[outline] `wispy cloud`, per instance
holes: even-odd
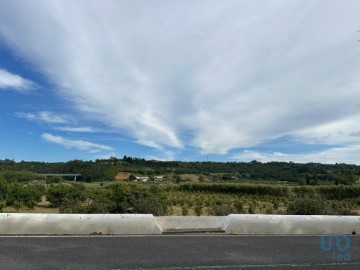
[[[25,92],[30,90],[31,89],[35,86],[35,83],[18,75],[14,74],[11,73],[6,70],[0,68],[0,90],[3,89],[10,89],[21,92]]]
[[[337,163],[343,163],[360,164],[360,145],[347,145],[349,146],[331,148],[327,150],[321,151],[317,151],[304,153],[288,154],[280,152],[262,152],[250,150],[245,150],[239,153],[234,155],[233,158],[238,161],[249,161],[256,160],[262,162],[279,161],[288,162],[290,161],[300,163],[316,162],[332,164]]]
[[[86,126],[82,127],[76,127],[64,126],[62,127],[56,127],[53,129],[60,131],[72,132],[77,133],[90,133],[97,132],[99,131],[91,127]]]
[[[41,137],[45,141],[61,145],[67,148],[75,148],[79,150],[83,150],[88,151],[92,153],[96,153],[102,151],[111,151],[115,150],[112,147],[105,145],[94,143],[89,141],[81,140],[76,140],[70,139],[55,135],[47,133],[43,133]]]
[[[135,141],[145,145],[162,149],[191,148],[207,153],[227,153],[230,149],[249,148],[285,135],[290,135],[308,143],[317,143],[329,134],[327,143],[335,145],[339,142],[349,144],[360,143],[360,136],[345,141],[339,134],[345,126],[349,134],[359,132],[355,129],[360,118],[360,53],[357,34],[358,26],[358,0],[340,1],[328,0],[325,8],[322,1],[271,1],[266,3],[255,1],[210,1],[186,1],[180,5],[164,1],[147,2],[121,1],[107,1],[103,3],[98,1],[60,1],[55,5],[50,1],[8,1],[0,8],[0,37],[19,55],[36,66],[44,75],[56,85],[60,95],[72,100],[80,111],[99,120],[110,127],[119,129]]]
[[[17,116],[25,119],[33,121],[37,121],[54,124],[64,124],[69,122],[70,121],[68,117],[56,114],[52,112],[46,111],[41,111],[39,112],[33,113],[29,113],[19,112],[16,114]]]

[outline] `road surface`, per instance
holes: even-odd
[[[195,269],[223,269],[227,270],[238,269],[303,269],[307,268],[316,269],[360,269],[360,237],[356,236],[350,237],[351,244],[350,249],[345,252],[339,252],[334,243],[333,250],[327,252],[320,249],[320,236],[240,236],[218,235],[163,235],[161,236],[90,236],[68,237],[10,237],[6,236],[0,237],[0,269],[135,269],[168,270]],[[333,255],[343,253],[334,260]],[[347,261],[340,261],[343,254]]]

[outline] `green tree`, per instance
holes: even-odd
[[[34,207],[38,201],[39,202],[44,191],[43,190],[40,186],[36,185],[28,185],[26,186],[20,183],[16,182],[7,185],[7,189],[6,200],[8,205],[12,205],[13,206],[18,210],[22,207],[34,208]]]
[[[116,213],[151,213],[155,215],[164,215],[168,213],[170,204],[168,200],[165,192],[156,186],[152,186],[149,188],[139,184],[127,185],[120,183],[109,187],[112,191],[111,198],[115,205],[112,211]]]
[[[176,183],[179,183],[183,181],[182,177],[180,175],[176,175],[175,180]]]
[[[47,192],[47,198],[53,207],[60,207],[60,206],[64,201],[71,202],[76,202],[74,201],[82,202],[85,198],[85,188],[83,185],[79,184],[51,184]]]

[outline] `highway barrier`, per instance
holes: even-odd
[[[284,235],[305,234],[309,235],[332,234],[360,234],[360,216],[322,216],[316,215],[312,216],[280,215],[236,214],[225,216],[169,216],[155,217],[150,214],[33,214],[11,213],[0,213],[0,235],[7,235],[104,235],[109,234],[113,235],[120,234],[126,235],[139,234],[147,235],[167,233],[213,233],[236,234],[279,235]]]
[[[305,234],[309,235],[316,234],[314,235],[323,234],[360,234],[360,216],[344,216],[306,215],[268,215],[246,214],[233,214],[228,216],[223,226],[226,234],[250,234],[273,235],[288,235]]]
[[[78,235],[91,234],[95,235],[106,234],[160,234],[163,232],[156,222],[153,215],[149,214],[32,214],[10,213],[2,213],[0,216],[0,234],[5,235]]]
[[[196,233],[197,232],[224,232],[223,227],[224,222],[228,218],[225,216],[167,216],[163,216],[161,217],[155,217],[157,222],[162,229],[164,233],[184,233],[188,232],[188,233],[192,232]]]

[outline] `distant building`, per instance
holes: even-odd
[[[144,182],[147,182],[149,179],[149,177],[141,176],[136,176],[136,180]]]
[[[154,176],[154,180],[163,180],[164,178],[164,176],[160,175],[158,176]]]

